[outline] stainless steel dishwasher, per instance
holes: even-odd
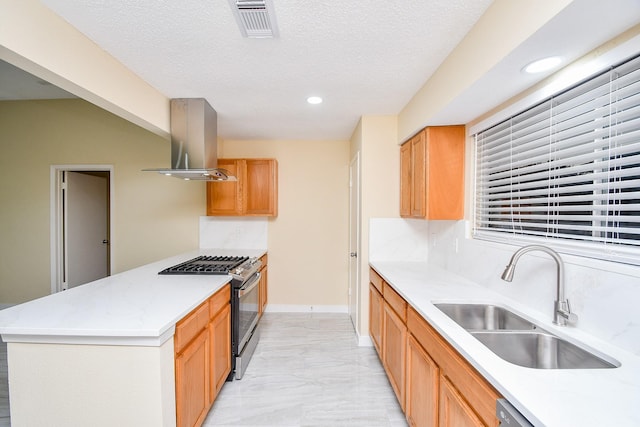
[[[498,399],[496,405],[496,414],[500,422],[499,426],[518,427],[534,427],[524,416],[505,399]]]

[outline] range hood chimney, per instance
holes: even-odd
[[[228,171],[217,168],[217,113],[204,98],[179,98],[170,100],[171,144],[171,162],[170,169],[145,169],[145,171],[154,171],[162,174],[187,180],[214,181],[236,181],[235,177],[229,175]]]

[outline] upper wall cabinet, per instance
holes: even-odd
[[[400,164],[400,217],[418,218],[434,220],[449,220],[462,219],[464,215],[464,176],[465,128],[462,124],[455,126],[447,126],[427,127],[401,146]]]
[[[237,177],[238,181],[220,182],[207,182],[207,215],[214,216],[277,216],[277,161],[273,159],[218,159],[218,167],[226,169],[233,175]]]

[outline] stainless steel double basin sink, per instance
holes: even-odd
[[[487,304],[468,304],[436,303],[435,306],[467,331],[498,356],[511,363],[528,368],[543,369],[586,369],[615,368],[621,365],[614,360],[608,361],[592,352],[547,331],[536,324],[503,307]]]

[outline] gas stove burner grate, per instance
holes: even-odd
[[[225,275],[238,266],[247,261],[250,258],[246,256],[200,256],[165,269],[159,272],[158,274],[180,274],[184,275],[189,274],[194,274]]]

